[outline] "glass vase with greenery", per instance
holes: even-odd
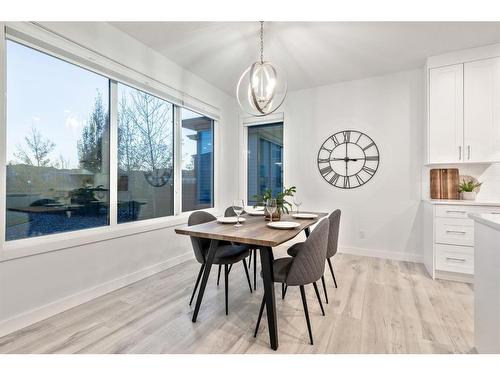
[[[271,188],[266,190],[261,194],[254,195],[253,198],[257,203],[254,207],[260,205],[264,205],[267,200],[272,198],[276,199],[277,210],[273,215],[273,220],[280,220],[282,214],[288,214],[292,208],[292,204],[285,199],[288,197],[292,197],[296,192],[296,186],[292,186],[287,188],[273,196]],[[270,220],[270,215],[266,212],[266,220]]]

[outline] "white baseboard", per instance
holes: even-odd
[[[190,251],[162,262],[112,280],[91,288],[82,291],[64,298],[5,320],[0,321],[0,337],[4,336],[10,333],[26,327],[57,314],[108,293],[165,270],[188,260],[193,259],[193,253]]]
[[[417,263],[423,263],[423,254],[408,253],[387,251],[383,250],[363,248],[351,247],[341,247],[339,250],[340,253],[343,253],[356,255],[373,257],[387,259],[402,261],[407,261]]]

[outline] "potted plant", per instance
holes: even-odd
[[[483,184],[476,180],[471,178],[467,179],[464,179],[459,185],[459,193],[461,193],[461,196],[463,200],[474,200],[476,199],[477,189]]]
[[[296,186],[291,186],[290,188],[286,188],[281,192],[277,193],[273,198],[272,194],[272,190],[268,189],[261,194],[254,195],[253,199],[264,206],[267,200],[272,198],[276,199],[276,204],[277,208],[273,215],[273,221],[281,219],[281,214],[288,214],[290,209],[292,209],[292,205],[284,198],[288,197],[292,197],[296,191]],[[268,222],[270,220],[270,216],[266,209],[265,218]],[[255,207],[259,204],[257,204],[253,207]]]

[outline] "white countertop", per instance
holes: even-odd
[[[484,201],[460,200],[456,200],[436,199],[424,199],[424,201],[430,204],[437,205],[458,205],[481,206],[496,206],[500,207],[500,201]]]
[[[496,230],[500,231],[500,214],[478,214],[470,213],[468,216],[472,219],[477,222],[488,226]]]

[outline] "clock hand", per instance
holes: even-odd
[[[340,161],[338,160],[347,161],[358,161],[359,159],[343,158],[332,158],[329,160],[334,161]],[[363,159],[365,158],[360,158]]]

